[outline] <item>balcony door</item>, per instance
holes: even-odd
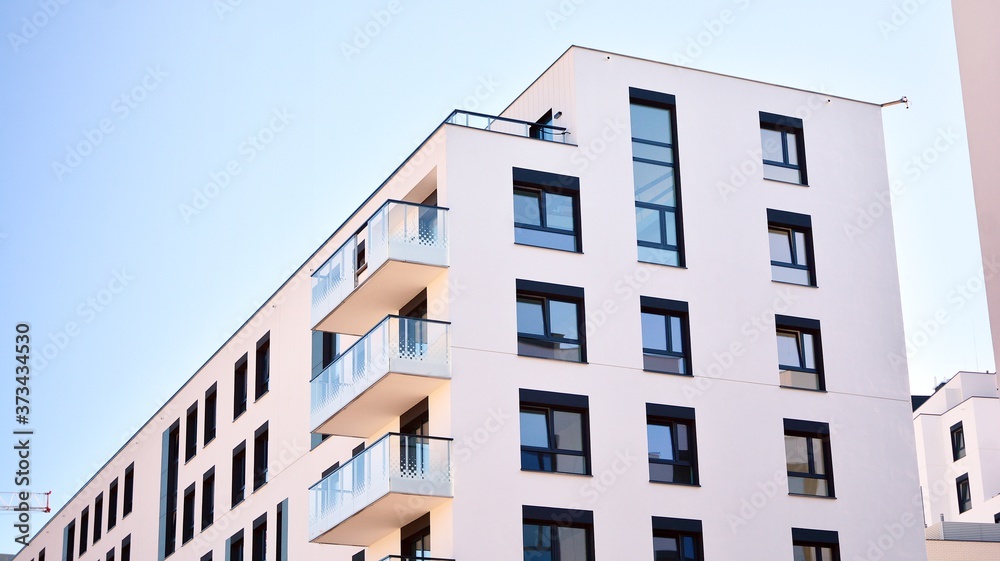
[[[399,311],[400,319],[398,328],[399,354],[401,358],[420,360],[426,355],[428,349],[427,324],[413,319],[427,319],[428,308],[426,288]]]
[[[403,477],[418,479],[423,479],[428,476],[430,452],[429,447],[429,441],[425,438],[428,434],[429,414],[427,400],[425,399],[401,417],[400,432],[400,470]]]
[[[416,521],[406,526],[402,529],[401,536],[402,534],[400,553],[405,561],[425,559],[431,559],[430,525],[429,516],[425,515]]]

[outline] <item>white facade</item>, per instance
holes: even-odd
[[[1000,397],[998,393],[996,373],[959,372],[916,409],[913,415],[918,454],[918,460],[926,521],[930,526],[941,521],[991,523],[1000,511],[1000,434],[995,428],[1000,425]],[[957,480],[967,476],[971,495],[971,508],[960,513]],[[961,427],[963,446],[953,444],[952,434]]]
[[[476,127],[477,117],[458,114],[434,131],[420,147],[52,520],[16,558],[62,560],[64,528],[88,508],[134,462],[135,511],[96,541],[72,559],[102,559],[129,534],[133,559],[162,559],[161,493],[165,482],[163,432],[179,421],[178,494],[195,484],[196,532],[187,544],[177,529],[175,560],[228,559],[227,540],[242,529],[249,561],[254,521],[267,514],[267,560],[277,559],[278,505],[287,499],[287,559],[348,560],[364,546],[369,560],[400,554],[403,527],[429,514],[433,558],[494,561],[523,558],[524,506],[591,512],[593,560],[653,559],[653,517],[700,521],[704,559],[793,559],[792,528],[837,532],[841,559],[926,560],[906,367],[893,357],[905,356],[892,224],[888,216],[874,223],[860,242],[844,234],[859,203],[888,188],[879,106],[573,46],[502,114],[531,124],[551,110],[557,127],[530,139],[529,124],[493,120],[488,131]],[[680,177],[684,268],[637,261],[630,87],[674,98],[676,174]],[[587,397],[587,475],[548,473],[521,469],[520,389]],[[586,364],[519,356],[517,302],[519,279],[583,289]],[[513,180],[515,168],[578,178],[579,253],[514,244]],[[647,404],[694,409],[697,449],[697,486],[651,483],[647,454]],[[640,296],[687,303],[689,377],[644,371]],[[836,498],[789,495],[785,459],[785,419],[826,424]],[[775,314],[821,321],[823,391],[806,391],[779,386]],[[816,287],[772,282],[768,209],[810,217]],[[801,119],[809,186],[763,179],[760,112]],[[311,383],[314,328],[347,334],[339,350],[382,324]],[[406,441],[394,436],[408,410],[427,399],[426,435],[454,439]],[[268,483],[251,493],[255,431],[268,422]],[[246,442],[246,500],[230,509],[232,450]],[[255,350],[266,333],[271,347],[268,393],[254,401]],[[248,410],[233,421],[234,367],[248,353]],[[216,481],[214,524],[201,532],[202,476],[214,466]],[[218,392],[218,436],[205,446],[202,433],[206,391],[215,384]],[[197,455],[185,463],[186,411],[198,403]],[[394,320],[426,288],[425,319],[448,325]],[[402,322],[421,333],[415,345],[401,345]],[[336,435],[309,451],[312,429]],[[359,272],[354,260],[362,240],[368,266]],[[364,441],[369,448],[351,463],[352,450]],[[432,216],[411,205],[423,202],[436,207]],[[337,461],[341,470],[320,478]]]

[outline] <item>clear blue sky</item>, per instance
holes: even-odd
[[[501,110],[572,43],[878,103],[909,95],[914,106],[884,110],[889,173],[905,187],[893,205],[907,335],[920,343],[910,361],[913,390],[922,393],[959,369],[993,369],[980,262],[950,8],[947,1],[844,0],[828,4],[794,0],[622,1],[572,0],[481,2],[264,2],[257,0],[141,2],[47,0],[54,15],[44,14],[44,2],[12,1],[0,5],[2,100],[0,115],[0,259],[2,263],[0,324],[11,366],[15,323],[31,322],[36,357],[49,342],[51,359],[37,362],[33,380],[34,480],[60,506],[236,329],[453,108],[462,105],[484,80],[499,85],[477,108],[485,113]],[[195,195],[233,159],[240,167],[224,190],[200,201]],[[0,464],[0,491],[10,490],[16,458],[4,445]],[[0,516],[0,551],[16,550],[8,516]],[[12,397],[0,411],[0,426],[14,428]],[[12,375],[0,387],[13,397]],[[270,143],[244,144],[254,134]]]

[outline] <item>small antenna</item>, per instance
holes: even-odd
[[[880,107],[884,108],[895,105],[904,104],[907,109],[911,108],[910,107],[909,101],[907,96],[904,96],[899,99],[881,104]]]

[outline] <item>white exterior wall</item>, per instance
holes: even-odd
[[[331,463],[347,460],[359,439],[333,437],[309,453],[310,275],[388,198],[422,201],[429,176],[448,215],[451,266],[428,287],[429,318],[451,321],[452,380],[429,396],[431,435],[454,437],[455,498],[430,512],[434,557],[489,561],[521,558],[521,505],[575,508],[594,511],[596,559],[651,559],[651,515],[702,520],[706,559],[740,559],[750,550],[761,559],[791,559],[791,526],[839,531],[842,559],[870,558],[875,547],[885,560],[925,560],[906,367],[889,361],[890,353],[905,356],[891,220],[885,216],[854,242],[843,233],[859,202],[888,187],[878,106],[573,47],[506,111],[507,116],[533,121],[552,107],[577,145],[566,145],[446,125],[378,192],[257,314],[265,317],[243,329],[155,416],[146,440],[130,443],[112,462],[118,472],[136,460],[136,512],[86,554],[96,558],[131,531],[134,559],[156,559],[161,432],[179,417],[183,450],[185,409],[215,381],[219,383],[218,438],[180,469],[179,490],[196,480],[200,513],[202,472],[216,465],[217,515],[212,531],[179,548],[172,559],[199,559],[208,544],[222,560],[225,540],[242,527],[248,549],[252,520],[268,511],[270,559],[277,503],[289,497],[289,559],[347,560],[358,548],[307,543],[308,489]],[[637,263],[627,91],[630,86],[676,95],[687,269]],[[588,395],[592,476],[521,472],[519,451],[518,388]],[[515,279],[584,287],[588,326],[587,365],[516,356]],[[580,177],[582,255],[513,244],[512,166]],[[696,408],[700,488],[648,482],[645,406],[647,402]],[[639,295],[689,302],[694,378],[643,372],[639,315]],[[830,423],[836,500],[787,496],[782,418]],[[821,320],[827,393],[779,388],[773,313]],[[811,215],[819,289],[774,283],[770,279],[766,208]],[[803,117],[810,187],[762,180],[758,111]],[[233,512],[228,512],[231,449],[246,438],[251,464],[253,430],[269,419],[272,463],[288,450],[288,461],[271,473],[271,481]],[[252,389],[254,343],[270,329],[272,349],[271,392],[231,423],[233,363],[248,351]],[[43,545],[50,561],[61,555],[62,529],[97,493],[91,484],[16,559],[29,561]],[[369,561],[399,552],[398,530],[368,548]],[[395,420],[367,438],[370,442],[399,427]]]

